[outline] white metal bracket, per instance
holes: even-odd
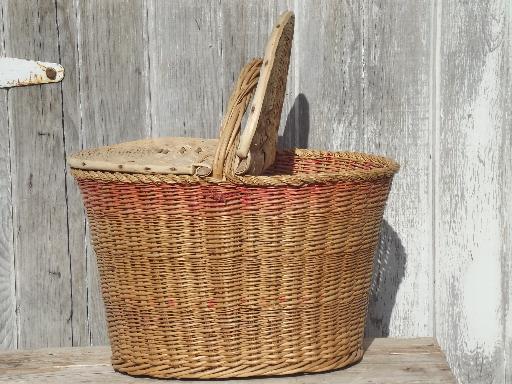
[[[0,57],[0,88],[7,88],[34,85],[60,82],[64,77],[64,69],[60,64],[43,62],[12,58]]]

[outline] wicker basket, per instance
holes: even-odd
[[[220,141],[185,139],[148,140],[84,152],[74,157],[71,165],[85,202],[98,263],[112,349],[112,364],[116,370],[133,375],[146,375],[163,378],[217,378],[291,374],[301,372],[319,372],[342,367],[358,361],[363,355],[362,343],[374,254],[386,200],[397,163],[382,157],[357,153],[312,151],[299,149],[278,152],[272,166],[262,175],[236,175],[232,160],[240,139],[236,132],[240,125],[239,108],[244,110],[255,83],[247,80],[260,75],[248,66],[242,73],[225,119]],[[198,154],[215,149],[213,169],[221,163],[222,177],[205,177],[206,172],[175,174],[176,167],[167,167],[167,173],[150,167],[127,169],[129,160],[121,165],[115,155],[133,156],[155,152],[162,156],[165,148]],[[205,169],[206,157],[190,159],[196,170]]]

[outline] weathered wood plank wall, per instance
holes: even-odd
[[[84,146],[91,147],[146,137],[151,133],[149,111],[149,66],[147,50],[146,5],[144,1],[95,1],[80,1],[77,10],[80,18],[78,47],[80,59],[80,96],[82,108],[81,137]],[[86,249],[87,259],[88,293],[87,297],[90,341],[93,345],[102,344],[107,341],[104,310],[98,287],[98,276],[91,244],[87,241]]]
[[[430,124],[430,43],[431,25],[430,20],[431,2],[427,0],[407,1],[384,0],[377,2],[364,2],[363,33],[363,82],[362,86],[363,114],[362,128],[355,130],[363,136],[364,152],[384,153],[396,159],[402,167],[391,194],[376,264],[381,272],[377,276],[374,287],[378,293],[372,297],[369,315],[369,325],[377,335],[431,335],[433,326],[432,284],[433,280],[432,257],[432,231],[430,176],[431,135]]]
[[[437,336],[461,383],[512,383],[512,318],[509,307],[512,297],[512,205],[508,194],[512,189],[512,96],[511,3],[506,1],[404,0],[313,1],[159,0],[42,0],[35,2],[0,0],[0,55],[61,62],[67,70],[64,83],[0,92],[0,349],[105,344],[107,339],[96,268],[79,193],[65,166],[65,156],[79,149],[149,136],[175,135],[215,137],[231,87],[244,61],[263,53],[265,40],[278,14],[287,7],[296,11],[296,31],[282,124],[282,145],[377,152],[394,157],[403,165],[391,193],[378,252],[367,329],[368,336]]]
[[[496,1],[463,2],[443,1],[438,10],[438,70],[439,94],[437,99],[439,119],[435,134],[437,138],[435,181],[436,208],[435,265],[436,270],[435,303],[436,312],[435,327],[437,337],[448,356],[454,370],[464,383],[498,383],[511,382],[510,367],[511,336],[510,331],[510,265],[512,238],[510,219],[511,173],[510,138],[512,134],[511,41],[511,3]]]
[[[78,19],[78,13],[73,11],[73,0],[67,0],[56,4],[55,15],[58,26],[58,37],[59,57],[57,58],[66,69],[66,81],[61,83],[62,95],[62,124],[64,147],[64,157],[81,149],[81,102],[79,90],[81,86],[79,70],[79,57],[77,48],[79,32],[77,28]],[[66,167],[64,170],[66,178],[64,187],[66,192],[68,241],[68,253],[71,284],[71,345],[81,345],[89,342],[88,304],[86,297],[88,289],[87,281],[87,261],[84,242],[85,224],[79,193],[74,186],[74,182]]]
[[[10,139],[10,130],[8,110],[8,92],[0,92],[0,344],[1,349],[17,348],[16,296],[15,289],[15,273],[12,218],[12,197],[11,174]],[[9,31],[6,4],[2,1],[0,4],[0,55],[5,56],[5,42],[8,38]]]
[[[11,179],[12,191],[15,269],[16,282],[17,334],[19,349],[35,345],[69,345],[71,341],[71,272],[68,254],[64,143],[62,120],[62,98],[61,85],[53,87],[27,87],[8,93],[8,110],[11,156]],[[55,5],[50,2],[42,3],[13,1],[7,3],[7,12],[3,15],[9,19],[9,33],[5,43],[6,54],[12,57],[59,57],[58,30],[56,19]]]

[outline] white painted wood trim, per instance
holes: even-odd
[[[0,58],[0,88],[6,88],[33,85],[60,82],[64,77],[64,69],[60,64],[27,60],[14,58]]]

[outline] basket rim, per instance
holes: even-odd
[[[359,152],[343,151],[330,151],[294,148],[277,151],[282,155],[293,155],[299,157],[317,158],[322,157],[338,157],[363,162],[374,162],[377,166],[369,170],[360,169],[344,170],[337,172],[327,172],[312,174],[307,173],[290,175],[237,176],[230,176],[224,180],[211,177],[203,177],[188,175],[162,174],[149,174],[80,169],[76,168],[71,168],[73,176],[80,181],[86,179],[107,182],[142,183],[151,184],[199,184],[222,185],[269,186],[298,186],[310,184],[324,184],[337,182],[366,181],[392,177],[400,168],[399,164],[392,159],[384,156]]]

